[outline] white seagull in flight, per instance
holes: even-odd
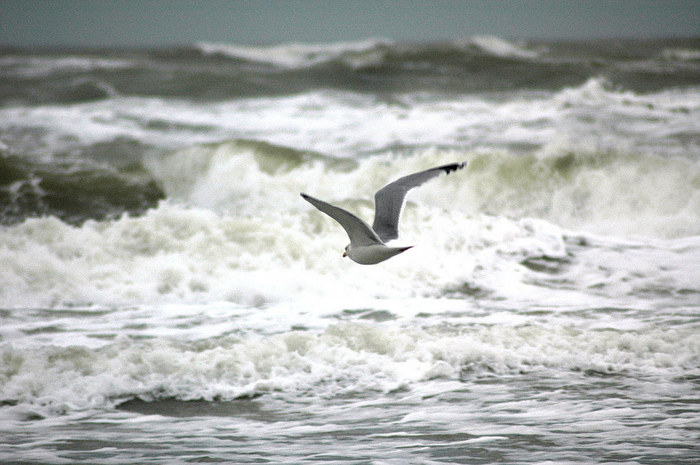
[[[355,215],[343,209],[302,193],[300,195],[320,211],[328,215],[339,223],[349,236],[350,244],[345,247],[345,251],[343,255],[360,264],[367,265],[380,263],[411,248],[412,246],[395,247],[387,246],[386,242],[398,238],[398,224],[405,197],[410,190],[443,173],[447,174],[465,167],[467,162],[449,164],[432,168],[427,170],[405,176],[385,186],[375,193],[375,217],[372,227]]]

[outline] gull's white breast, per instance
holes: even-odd
[[[364,246],[347,247],[347,256],[357,263],[367,265],[380,263],[411,248],[413,246],[397,247],[389,247],[383,244],[375,244]]]

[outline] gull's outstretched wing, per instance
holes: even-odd
[[[405,196],[410,190],[443,173],[449,174],[466,166],[466,162],[449,164],[433,168],[403,177],[387,185],[375,193],[375,216],[372,228],[383,242],[398,238],[398,227],[399,219],[403,205]]]
[[[381,240],[368,224],[353,214],[341,208],[332,205],[301,192],[301,196],[319,210],[332,218],[341,225],[348,235],[352,246],[363,246],[377,244],[382,244]]]

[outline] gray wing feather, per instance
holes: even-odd
[[[353,246],[360,246],[378,244],[382,244],[381,240],[368,224],[355,215],[343,209],[320,200],[301,192],[301,196],[319,210],[332,218],[340,224],[346,232]]]
[[[387,185],[375,193],[375,216],[372,228],[383,242],[398,238],[398,224],[404,201],[406,194],[412,189],[421,185],[427,181],[444,173],[448,174],[452,172],[463,168],[467,162],[449,164],[433,168],[403,177]]]

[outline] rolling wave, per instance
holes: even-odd
[[[357,66],[365,60],[369,63],[384,49],[391,46],[391,41],[379,39],[355,42],[315,44],[294,43],[271,46],[252,46],[218,43],[200,43],[195,46],[206,55],[217,55],[288,68],[305,68],[334,61],[340,61],[352,65]]]
[[[286,68],[306,68],[326,63],[335,62],[355,68],[378,66],[403,59],[432,61],[450,57],[455,58],[460,55],[465,59],[477,56],[488,56],[507,59],[533,59],[539,56],[539,52],[527,48],[526,44],[518,44],[493,36],[476,36],[469,39],[464,39],[451,42],[443,42],[424,44],[395,42],[387,39],[374,39],[355,42],[342,42],[319,44],[309,44],[297,43],[268,46],[249,46],[220,43],[200,43],[195,46],[206,55],[217,55],[254,62],[269,64]]]
[[[378,39],[344,43],[306,44],[299,43],[258,46],[218,43],[200,43],[182,47],[148,50],[106,51],[16,51],[0,59],[0,102],[15,103],[75,102],[97,100],[114,96],[154,96],[186,98],[210,101],[235,98],[293,94],[322,88],[369,93],[433,91],[446,93],[483,92],[544,89],[551,90],[580,85],[592,77],[600,77],[638,92],[651,92],[670,87],[696,86],[699,70],[696,58],[697,39],[678,39],[674,41],[533,42],[508,40],[490,36],[474,37],[443,42],[409,43]]]
[[[540,218],[569,229],[624,236],[678,237],[700,235],[700,230],[696,220],[700,215],[700,166],[694,161],[679,157],[665,157],[613,151],[577,150],[566,146],[550,147],[542,151],[516,155],[505,151],[471,152],[425,150],[402,157],[377,156],[362,160],[337,158],[256,141],[236,140],[219,144],[190,147],[153,161],[150,169],[169,197],[198,206],[251,215],[271,204],[292,206],[295,192],[315,187],[322,195],[345,199],[357,196],[371,200],[374,191],[390,180],[388,167],[397,172],[408,172],[448,158],[469,160],[470,164],[464,181],[457,186],[450,184],[450,199],[458,200],[475,212],[516,217]],[[334,178],[335,182],[325,186],[322,176]],[[319,176],[319,169],[328,172]]]
[[[359,160],[336,159],[247,139],[187,148],[149,161],[147,168],[167,198],[139,213],[70,225],[53,216],[31,219],[0,229],[2,280],[9,285],[0,290],[0,307],[127,305],[134,303],[229,301],[244,305],[271,305],[290,296],[316,295],[336,292],[333,280],[343,279],[345,289],[355,287],[379,298],[408,294],[439,295],[494,293],[509,299],[528,298],[533,284],[550,286],[547,280],[535,279],[530,273],[565,273],[578,237],[594,233],[621,237],[646,236],[642,243],[671,239],[671,243],[700,234],[697,223],[700,207],[698,167],[685,160],[599,153],[567,154],[547,157],[426,151],[407,156],[376,156]],[[469,159],[469,168],[460,176],[447,177],[411,193],[403,213],[401,241],[417,245],[411,252],[412,268],[404,270],[401,258],[379,269],[348,274],[347,265],[340,256],[347,239],[338,225],[311,210],[298,197],[299,192],[306,191],[355,211],[362,219],[371,217],[373,192],[397,176],[457,159]],[[656,289],[660,272],[674,289],[695,289],[683,277],[688,264],[680,264],[661,271],[642,272],[626,281],[641,289]],[[567,280],[604,283],[606,270],[574,268]],[[601,287],[601,295],[613,297],[627,288]],[[132,188],[127,184],[110,194],[116,198]],[[375,273],[394,277],[387,286]],[[275,276],[276,287],[263,286]],[[306,282],[309,274],[317,276],[313,283]],[[666,258],[675,264],[673,253]]]
[[[93,153],[81,161],[67,160],[60,162],[26,158],[4,151],[0,153],[0,224],[14,224],[31,217],[52,216],[71,224],[80,224],[89,219],[101,220],[119,217],[124,213],[139,214],[154,206],[165,196],[157,183],[140,164],[136,155],[128,160],[129,151],[140,150],[134,142],[118,139],[108,143],[98,143],[86,149],[83,154]],[[94,158],[102,157],[101,163]],[[111,163],[104,163],[105,159],[109,159]],[[119,158],[112,158],[115,153]]]
[[[448,330],[388,327],[366,322],[336,322],[321,332],[290,331],[274,335],[248,335],[218,337],[205,341],[180,341],[174,338],[141,339],[122,337],[96,348],[48,346],[19,350],[8,345],[0,346],[0,355],[4,362],[0,375],[13,374],[0,388],[0,399],[5,407],[22,403],[22,407],[2,411],[6,418],[25,420],[31,415],[41,418],[89,409],[108,408],[136,399],[148,402],[231,401],[271,394],[293,397],[301,393],[312,398],[334,396],[349,392],[392,392],[428,380],[461,380],[480,379],[487,376],[532,373],[541,378],[562,371],[593,377],[631,376],[639,372],[669,378],[680,376],[696,367],[698,348],[690,328],[682,330],[653,327],[632,331],[574,331],[567,327],[530,325],[485,325],[477,330],[459,333]],[[84,319],[99,321],[102,316],[83,314]],[[123,408],[139,408],[132,403]]]

